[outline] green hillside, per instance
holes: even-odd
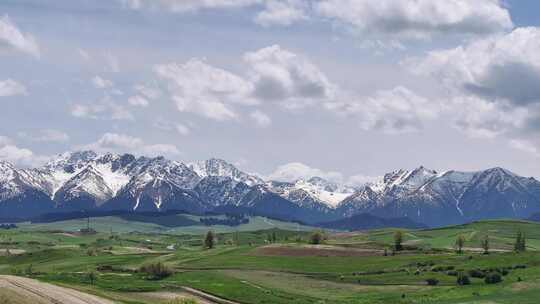
[[[297,231],[297,225],[253,217],[250,223],[235,229],[224,227],[216,236],[214,249],[203,249],[204,234],[210,227],[198,226],[171,227],[171,222],[160,225],[151,219],[139,218],[140,222],[127,222],[117,217],[91,219],[91,225],[100,231],[94,234],[83,234],[76,231],[87,223],[83,220],[44,224],[24,224],[13,230],[0,230],[0,274],[17,274],[82,290],[124,303],[159,304],[168,302],[150,298],[158,291],[179,292],[181,287],[192,287],[239,303],[270,304],[305,304],[318,303],[347,304],[494,303],[536,303],[540,293],[540,253],[538,245],[540,225],[530,222],[501,220],[476,222],[471,224],[427,230],[403,231],[404,250],[392,252],[395,229],[385,229],[354,233],[338,232],[326,234],[321,245],[311,245],[309,227],[302,227]],[[152,278],[141,266],[162,262],[168,270],[167,276]],[[527,243],[527,251],[518,253],[512,251],[514,239],[518,231],[524,232]],[[453,249],[458,234],[465,237],[464,252],[460,254]],[[479,243],[485,235],[489,235],[490,254],[482,254]],[[489,275],[499,275],[502,282],[487,285],[484,278]],[[457,284],[457,275],[467,275],[471,284],[462,286]],[[198,218],[182,216],[181,224],[192,224]],[[95,274],[95,281],[89,281],[89,273]],[[433,286],[428,285],[427,281],[438,282]]]

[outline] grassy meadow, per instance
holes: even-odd
[[[77,220],[45,224],[24,223],[17,229],[0,231],[0,274],[15,274],[81,290],[124,303],[160,303],[153,300],[145,300],[144,294],[155,292],[174,292],[188,286],[239,303],[273,304],[288,303],[298,304],[319,303],[336,304],[389,303],[537,303],[540,291],[540,225],[532,222],[499,220],[477,222],[465,225],[426,230],[403,231],[403,250],[393,252],[395,228],[354,233],[328,232],[320,245],[310,245],[312,228],[260,218],[251,221],[244,227],[213,227],[186,225],[181,227],[164,226],[157,223],[131,221],[125,224],[122,219],[98,218],[91,221],[96,234],[82,234],[76,231],[87,224],[84,220]],[[515,238],[519,230],[526,236],[526,252],[513,252]],[[166,275],[152,276],[141,266],[159,264],[167,268]],[[210,228],[216,232],[215,245],[212,249],[204,248],[204,233]],[[499,272],[502,282],[487,285],[484,276]],[[459,235],[463,237],[463,253],[456,253],[454,245]],[[457,285],[457,277],[467,275],[470,285]],[[480,244],[487,237],[489,241],[489,254],[484,254]],[[436,281],[436,285],[427,284]]]

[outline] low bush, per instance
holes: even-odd
[[[145,265],[140,268],[140,272],[142,272],[148,274],[150,279],[155,279],[157,280],[165,278],[171,275],[172,275],[173,271],[172,269],[161,262],[156,262],[158,263],[153,263]]]
[[[430,286],[435,286],[439,284],[439,280],[438,280],[434,278],[428,278],[430,279],[426,279],[426,283]]]
[[[485,275],[484,271],[477,269],[472,269],[474,270],[469,270],[468,273],[469,276],[475,278],[485,278],[486,274]]]
[[[494,272],[487,274],[485,277],[485,283],[488,284],[494,284],[502,282],[502,277],[500,273],[496,272]]]
[[[470,285],[470,280],[468,276],[462,273],[460,273],[457,278],[456,282],[457,284],[462,286],[465,285]]]

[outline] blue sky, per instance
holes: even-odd
[[[344,181],[360,182],[399,168],[412,168],[422,165],[438,170],[478,170],[500,165],[522,175],[540,177],[540,92],[536,89],[540,74],[540,35],[537,1],[455,0],[416,1],[316,0],[126,0],[92,1],[5,0],[0,3],[0,158],[25,166],[35,166],[63,151],[81,149],[165,156],[187,162],[219,156],[247,171],[276,176],[288,170],[299,176],[317,174]]]

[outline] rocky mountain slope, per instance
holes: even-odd
[[[524,178],[499,167],[477,172],[460,172],[456,171],[438,172],[422,167],[412,170],[399,170],[386,174],[381,181],[356,188],[335,183],[316,177],[289,182],[265,181],[256,175],[245,173],[226,161],[215,159],[189,164],[162,158],[136,157],[132,155],[100,154],[90,151],[82,151],[61,154],[39,169],[21,169],[0,160],[0,217],[29,217],[52,212],[92,210],[151,211],[179,210],[196,213],[220,210],[230,212],[247,212],[309,223],[327,222],[346,218],[359,214],[370,214],[383,218],[397,218],[406,217],[416,222],[434,226],[458,223],[487,218],[525,218],[540,211],[540,182],[532,178]]]

